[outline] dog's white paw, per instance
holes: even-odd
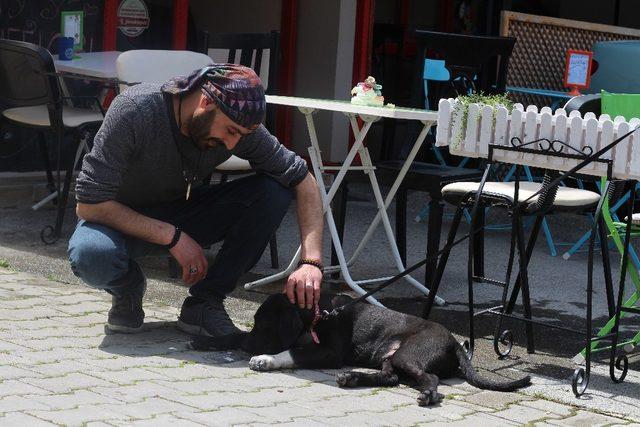
[[[250,358],[249,365],[250,369],[256,371],[268,371],[277,369],[275,357],[270,355],[257,355],[259,356],[254,356]]]
[[[434,390],[426,390],[418,395],[417,402],[419,406],[427,406],[435,404],[442,401],[445,396],[441,394]]]

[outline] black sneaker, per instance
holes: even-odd
[[[137,263],[132,262],[130,268],[136,269],[127,274],[132,278],[136,278],[137,284],[127,287],[128,292],[122,295],[112,295],[112,306],[108,313],[108,319],[104,329],[107,334],[120,333],[136,333],[142,331],[144,318],[145,314],[142,307],[143,296],[146,290],[146,280]]]
[[[136,333],[142,331],[144,318],[145,314],[142,308],[142,297],[129,294],[120,297],[116,296],[112,296],[112,306],[108,313],[108,320],[104,330],[108,333]]]
[[[243,332],[233,324],[233,323],[225,309],[223,303],[215,300],[209,301],[205,301],[191,296],[186,298],[182,306],[180,315],[177,323],[177,327],[184,332],[194,335],[216,337],[234,334]]]

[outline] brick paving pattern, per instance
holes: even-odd
[[[539,394],[501,393],[478,390],[458,380],[448,381],[439,388],[446,398],[440,405],[427,408],[418,407],[415,402],[416,392],[408,387],[364,389],[340,389],[334,384],[335,371],[301,370],[259,374],[248,369],[246,355],[229,352],[200,353],[187,349],[188,338],[175,328],[176,310],[168,307],[144,305],[147,314],[145,331],[136,335],[105,335],[103,327],[110,301],[106,294],[86,288],[63,284],[0,268],[0,426],[80,425],[85,426],[126,426],[258,425],[281,424],[312,426],[377,425],[629,425],[633,420],[550,401]]]

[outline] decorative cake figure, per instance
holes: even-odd
[[[366,80],[357,84],[351,91],[352,96],[351,100],[351,104],[371,106],[384,106],[384,98],[381,91],[382,85],[376,83],[375,78],[369,75]]]

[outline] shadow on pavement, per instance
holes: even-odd
[[[222,366],[232,363],[235,369],[240,365],[247,367],[250,355],[242,351],[194,351],[189,346],[191,336],[184,333],[176,328],[175,322],[161,322],[146,322],[144,331],[137,334],[118,334],[106,335],[98,348],[107,353],[121,356],[146,358],[155,357],[169,358],[191,363]],[[503,361],[490,369],[484,368],[479,369],[484,377],[515,379],[522,377],[524,372],[528,371],[526,364],[518,355]],[[307,379],[308,374],[306,369],[283,370],[282,373],[303,379]],[[464,381],[455,377],[446,380],[447,385],[452,381]],[[336,371],[352,369],[346,366]],[[476,360],[473,365],[479,365]],[[315,381],[318,378],[310,378]]]

